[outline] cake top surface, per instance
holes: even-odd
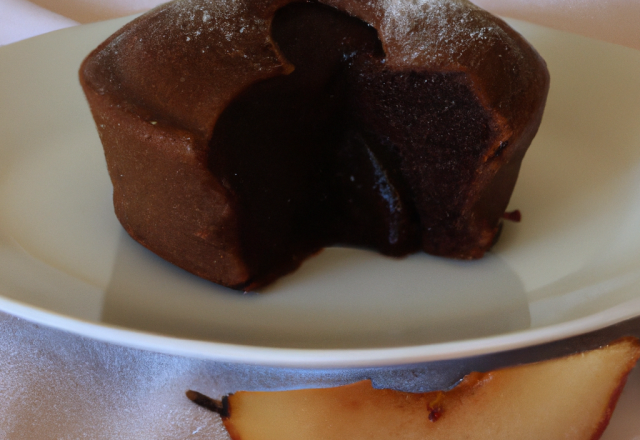
[[[220,111],[245,88],[258,81],[291,72],[294,66],[287,61],[271,37],[271,21],[275,12],[293,0],[178,0],[158,7],[126,26],[97,50],[87,70],[87,81],[96,80],[95,88],[117,94],[128,101],[151,112],[150,116],[163,115],[179,126],[202,133],[204,138],[210,136]],[[478,78],[493,78],[494,84],[478,83],[476,88],[486,105],[510,111],[523,87],[535,74],[540,57],[520,36],[501,20],[465,0],[321,0],[323,4],[334,7],[360,19],[376,29],[384,50],[387,67],[396,70],[428,70],[461,71],[468,73],[472,83]],[[103,82],[104,74],[91,75],[92,67],[108,71],[109,82]],[[518,117],[516,111],[506,117]]]

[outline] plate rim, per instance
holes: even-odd
[[[0,296],[0,310],[24,320],[91,339],[125,347],[170,355],[202,359],[220,362],[287,368],[342,368],[387,367],[461,359],[531,347],[557,341],[607,328],[640,316],[640,296],[594,314],[557,324],[486,337],[428,344],[399,347],[353,349],[305,349],[242,345],[182,338],[123,328],[105,323],[99,324],[71,317]]]

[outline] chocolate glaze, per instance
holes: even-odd
[[[495,40],[487,47],[486,36],[475,45],[484,56],[462,49],[447,60],[444,49],[434,51],[432,44],[411,55],[379,12],[387,3],[328,2],[332,7],[314,2],[264,1],[246,10],[221,12],[204,0],[178,1],[156,9],[114,35],[86,59],[80,75],[103,142],[114,189],[115,211],[124,227],[136,240],[175,264],[215,282],[241,290],[255,289],[297,268],[304,259],[327,246],[339,244],[373,249],[388,255],[400,256],[420,250],[453,258],[480,258],[495,240],[525,152],[540,123],[548,86],[548,74],[540,57],[507,25],[465,2],[455,0],[424,6],[447,12],[434,28],[459,15]],[[422,21],[409,22],[417,34],[431,38]],[[229,27],[235,39],[218,34]],[[212,16],[217,25],[206,27]]]

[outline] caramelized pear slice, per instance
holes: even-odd
[[[452,390],[443,392],[413,393],[374,389],[370,381],[364,381],[341,387],[274,392],[239,392],[225,398],[224,405],[212,408],[221,414],[232,440],[379,440],[398,439],[406,440],[451,439],[565,440],[574,439],[594,440],[599,438],[607,425],[628,375],[640,356],[640,343],[634,338],[624,338],[603,348],[562,358],[507,368],[486,373],[471,373]],[[198,393],[189,392],[192,401]]]

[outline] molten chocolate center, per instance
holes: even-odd
[[[362,21],[329,7],[311,3],[293,3],[279,10],[272,21],[272,37],[284,55],[295,67],[294,73],[258,82],[239,95],[218,119],[211,143],[209,166],[231,193],[242,231],[242,253],[256,275],[251,282],[261,284],[296,268],[304,258],[326,246],[338,244],[372,248],[389,255],[404,255],[422,249],[438,254],[446,254],[451,241],[460,237],[449,237],[450,219],[462,210],[464,187],[471,184],[476,166],[493,135],[487,114],[470,90],[463,73],[413,72],[391,71],[385,67],[385,55],[375,30]]]

